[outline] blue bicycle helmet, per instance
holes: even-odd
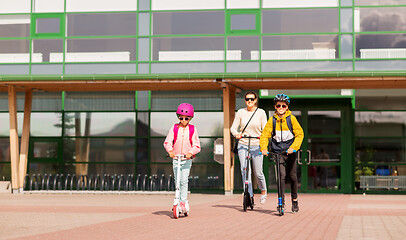
[[[277,94],[274,99],[274,102],[275,104],[279,101],[285,102],[288,106],[290,104],[290,100],[289,96],[286,95],[282,93],[283,94]]]

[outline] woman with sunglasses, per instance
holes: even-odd
[[[285,184],[286,170],[290,177],[291,188],[292,212],[299,212],[297,194],[298,190],[297,169],[296,158],[304,137],[304,132],[297,119],[291,112],[289,109],[290,99],[286,94],[277,94],[274,99],[274,103],[275,111],[274,115],[270,118],[261,134],[260,141],[260,147],[263,155],[268,155],[268,148],[269,138],[272,138],[271,143],[271,149],[272,153],[278,154],[282,153],[280,163],[281,190],[282,198],[282,208],[284,209],[285,204],[284,199]],[[273,127],[274,121],[276,126]]]
[[[200,152],[200,143],[197,131],[195,127],[189,123],[194,116],[194,109],[192,105],[188,103],[183,103],[179,105],[176,113],[179,121],[180,122],[172,126],[164,142],[164,146],[169,155],[169,157],[173,159],[173,170],[175,178],[175,182],[178,177],[180,177],[180,206],[183,212],[189,212],[189,204],[187,198],[189,173],[192,165],[192,160],[193,156]],[[185,155],[186,159],[181,161],[180,176],[177,176],[177,170],[178,162],[174,159],[176,155]]]
[[[237,148],[240,162],[243,185],[245,180],[246,156],[248,155],[248,138],[242,138],[242,136],[259,137],[267,121],[267,117],[265,111],[257,107],[258,99],[256,92],[249,92],[245,94],[245,101],[246,107],[238,110],[230,130],[234,137],[239,140]],[[252,168],[257,180],[258,186],[261,191],[260,201],[262,204],[266,202],[267,194],[267,190],[265,178],[263,171],[263,155],[260,155],[259,139],[250,139],[250,151],[252,158]],[[253,190],[250,172],[248,175],[248,189],[251,199],[253,205]]]

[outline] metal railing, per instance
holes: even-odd
[[[360,188],[368,190],[369,189],[385,189],[389,190],[394,189],[394,190],[401,189],[406,189],[406,176],[360,176]]]
[[[164,174],[160,175],[150,175],[152,176],[137,174],[139,175],[127,174],[128,175],[120,174],[89,175],[61,174],[33,174],[31,175],[27,174],[24,181],[24,191],[105,191],[126,191],[157,192],[174,191],[175,189],[174,177],[172,175],[166,176]],[[208,176],[207,180],[204,184],[206,188],[214,188],[218,187],[219,181],[219,176]],[[189,190],[194,187],[198,187],[201,184],[199,176],[189,176]]]

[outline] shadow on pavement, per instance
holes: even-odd
[[[260,209],[254,207],[254,209],[253,210],[249,209],[247,209],[247,213],[248,212],[252,211],[266,214],[272,214],[280,216],[276,210]],[[227,208],[234,209],[241,212],[244,212],[242,208],[242,206],[238,205],[212,205],[212,207],[221,208]]]
[[[157,215],[162,215],[167,216],[171,218],[173,217],[173,215],[172,211],[155,211],[157,212],[153,212],[152,214]]]

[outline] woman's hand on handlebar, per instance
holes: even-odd
[[[237,139],[241,139],[242,137],[242,135],[240,134],[236,134],[235,138]]]
[[[173,159],[174,157],[175,159],[175,153],[174,155],[173,151],[171,151],[167,154],[169,154],[169,157]]]
[[[190,159],[194,156],[190,153],[187,153],[186,155],[186,159]]]
[[[262,150],[262,155],[267,156],[268,156],[269,153],[268,150]]]

